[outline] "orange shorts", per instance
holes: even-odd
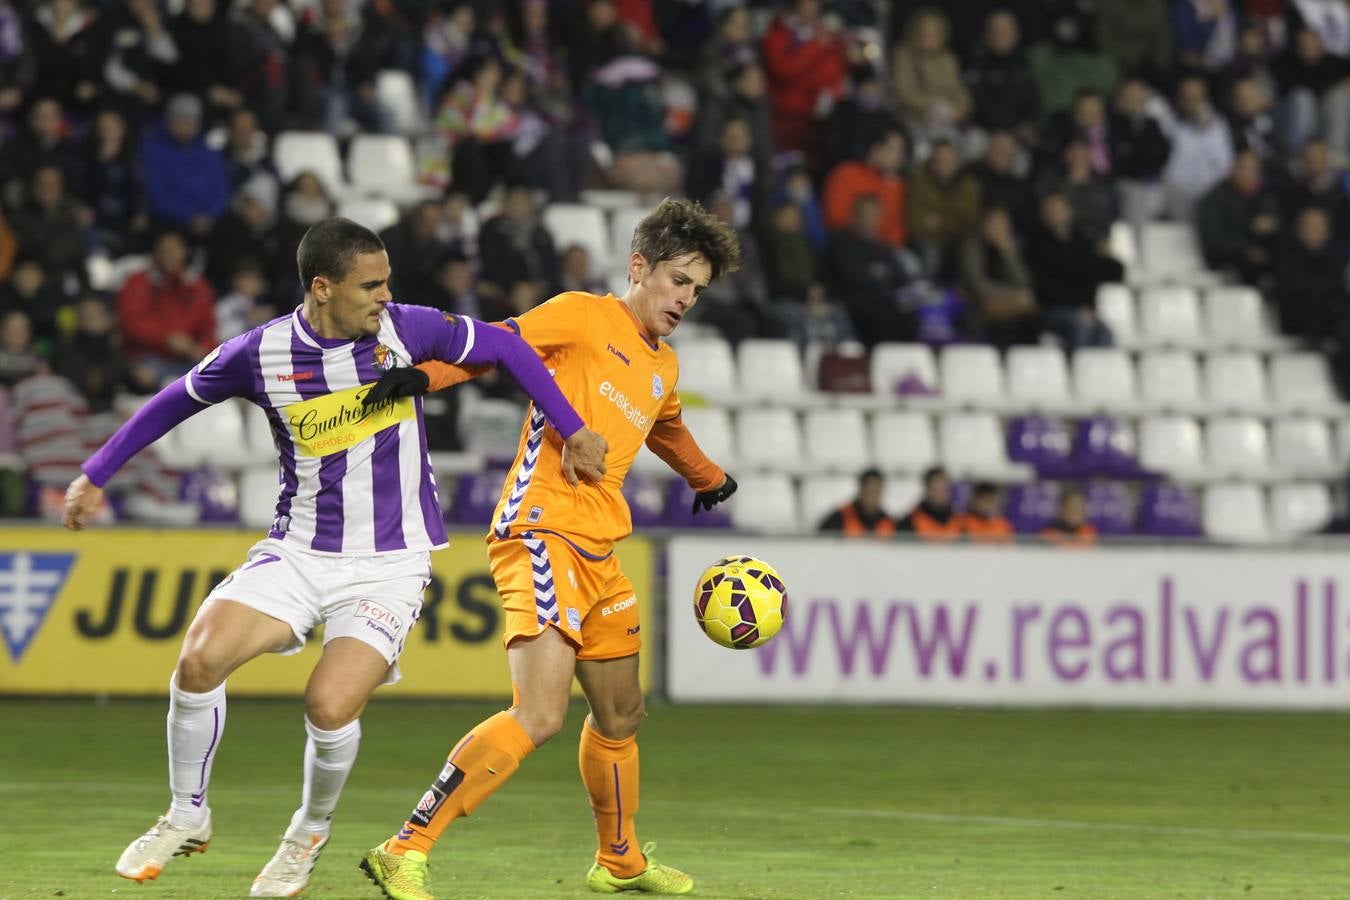
[[[548,533],[528,532],[488,544],[490,570],[505,609],[504,644],[509,647],[515,639],[539,635],[550,625],[558,629],[578,650],[578,659],[591,660],[614,659],[634,655],[640,650],[639,614],[633,585],[623,573],[616,555],[597,560],[560,536]]]

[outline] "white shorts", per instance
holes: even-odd
[[[247,606],[290,625],[295,640],[280,652],[283,656],[300,652],[310,631],[323,624],[325,645],[336,637],[352,637],[374,647],[391,665],[384,684],[396,683],[401,676],[396,663],[410,630],[420,614],[422,593],[432,577],[428,551],[417,551],[350,557],[308,553],[269,537],[258,542],[249,551],[245,563],[213,588],[204,602],[224,598]]]

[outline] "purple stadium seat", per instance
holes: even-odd
[[[1037,534],[1055,518],[1060,489],[1056,482],[1036,482],[1031,484],[1011,486],[1008,490],[1004,511],[1018,534]]]
[[[1041,478],[1069,477],[1076,472],[1075,461],[1071,454],[1071,443],[1068,429],[1060,420],[1042,416],[1026,416],[1013,419],[1009,424],[1007,434],[1007,445],[1009,460],[1032,465]]]
[[[199,509],[199,521],[203,523],[239,523],[239,509],[238,494],[234,478],[224,472],[209,470],[200,470],[184,474],[180,486],[180,500],[197,504]]]
[[[1143,534],[1171,537],[1200,537],[1203,533],[1201,522],[1199,499],[1191,489],[1165,482],[1160,482],[1145,487],[1142,493],[1138,523],[1138,531]]]
[[[1133,433],[1118,420],[1107,416],[1096,416],[1079,420],[1074,442],[1074,463],[1079,475],[1105,475],[1120,478],[1146,478],[1150,476],[1138,463]]]
[[[1126,535],[1134,533],[1135,511],[1133,498],[1129,489],[1124,483],[1116,481],[1096,481],[1087,486],[1085,496],[1088,518],[1101,535]]]
[[[478,474],[460,476],[457,482],[453,505],[450,514],[455,522],[480,526],[486,528],[489,524],[501,493],[503,483],[507,474],[507,470],[490,468],[486,471]]]
[[[730,521],[724,506],[719,506],[710,511],[700,511],[697,515],[691,514],[694,492],[682,478],[676,477],[670,480],[665,519],[667,526],[678,528],[730,528]]]
[[[963,510],[968,506],[973,490],[973,484],[965,482],[953,482],[951,485],[951,504],[954,510]]]
[[[632,522],[635,527],[653,526],[661,523],[665,506],[662,486],[659,480],[631,471],[626,475],[622,488],[622,493],[628,503],[631,512]]]

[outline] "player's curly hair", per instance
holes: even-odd
[[[741,261],[739,238],[732,226],[705,210],[698,202],[667,197],[635,228],[630,251],[641,254],[650,266],[696,252],[709,262],[712,280],[739,269]]]
[[[303,237],[297,249],[297,266],[304,291],[309,292],[315,278],[321,276],[335,282],[342,282],[355,264],[355,257],[359,254],[383,252],[386,248],[379,236],[369,229],[351,220],[336,216],[322,220],[310,228]]]

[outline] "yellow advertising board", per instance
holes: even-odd
[[[243,561],[247,550],[261,535],[233,530],[94,529],[76,533],[58,529],[0,529],[0,693],[145,695],[164,694],[185,632],[206,593]],[[465,533],[453,535],[450,548],[432,554],[433,578],[425,593],[421,616],[408,639],[400,663],[404,680],[380,693],[392,696],[457,697],[510,696],[510,682],[501,640],[503,615],[488,569],[482,535]],[[320,653],[321,635],[315,634],[301,653],[290,657],[264,656],[243,667],[228,680],[232,695],[299,696]],[[636,590],[643,623],[652,628],[652,544],[636,536],[619,544],[619,557]],[[650,654],[644,653],[640,666],[644,690],[650,685]]]

